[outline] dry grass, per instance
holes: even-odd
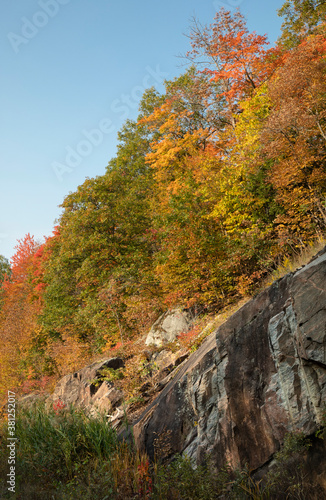
[[[205,339],[221,326],[224,322],[253,297],[248,295],[229,305],[220,310],[220,311],[217,315],[209,314],[198,318],[190,331],[180,335],[178,338],[178,344],[192,352],[198,349]]]
[[[279,279],[285,276],[286,274],[294,272],[305,265],[320,251],[326,246],[326,239],[320,235],[316,240],[310,242],[304,247],[291,256],[285,256],[282,263],[264,280],[259,289],[265,289]]]

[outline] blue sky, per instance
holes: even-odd
[[[103,174],[110,158],[115,155],[118,131],[127,118],[134,119],[137,115],[137,106],[144,89],[153,86],[162,91],[164,79],[171,79],[183,72],[182,61],[178,56],[190,49],[186,35],[193,15],[203,24],[211,24],[216,11],[223,7],[229,11],[238,6],[247,19],[249,29],[260,34],[267,34],[272,45],[280,34],[281,19],[276,15],[285,0],[270,0],[266,3],[259,0],[123,0],[7,0],[3,3],[0,24],[1,85],[0,166],[1,177],[0,218],[0,253],[9,259],[13,254],[17,240],[30,233],[40,240],[51,234],[55,221],[61,213],[59,206],[66,195],[75,190],[86,178]]]

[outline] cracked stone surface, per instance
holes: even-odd
[[[134,425],[134,434],[137,445],[147,451],[152,458],[157,452],[157,436],[167,436],[169,454],[184,452],[200,464],[209,452],[218,467],[228,462],[235,467],[248,465],[252,470],[263,466],[279,448],[286,432],[299,430],[308,435],[317,430],[326,400],[326,248],[311,263],[294,273],[284,277],[245,305],[224,323],[189,359]]]
[[[101,370],[106,368],[117,369],[123,367],[123,361],[119,358],[112,358],[96,362],[72,374],[68,374],[58,382],[52,395],[48,400],[48,405],[59,400],[68,406],[71,404],[85,408],[91,413],[99,411],[110,411],[116,407],[121,401],[123,396],[122,392],[116,389],[112,382],[102,381],[101,376]],[[99,382],[95,383],[96,379]]]

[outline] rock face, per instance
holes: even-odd
[[[159,317],[157,321],[153,325],[145,341],[146,345],[151,345],[160,346],[167,342],[173,342],[180,333],[186,332],[190,329],[193,319],[193,318],[190,312],[186,310],[174,309],[167,312]]]
[[[168,455],[185,452],[200,464],[208,452],[218,467],[228,462],[235,467],[248,465],[250,469],[256,469],[267,463],[280,446],[286,432],[299,430],[308,435],[317,430],[326,400],[326,250],[309,264],[295,273],[287,275],[245,305],[212,334],[190,358],[134,424],[134,434],[137,445],[147,451],[152,458],[164,444]]]
[[[56,386],[50,402],[56,402],[59,400],[67,405],[73,404],[77,406],[81,406],[85,408],[91,413],[95,411],[112,411],[121,401],[123,396],[122,392],[114,388],[112,383],[101,379],[101,371],[106,368],[117,369],[123,367],[123,361],[119,358],[112,358],[110,359],[97,362],[72,374],[67,375],[60,380]]]

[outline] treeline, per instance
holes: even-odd
[[[51,236],[41,245],[28,235],[19,242],[9,270],[4,260],[0,261],[2,277],[0,325],[1,345],[1,386],[18,385],[66,369],[87,352],[94,353],[136,337],[147,328],[160,311],[175,305],[214,311],[235,297],[248,293],[285,257],[292,254],[326,230],[326,175],[325,152],[326,130],[326,4],[315,1],[287,0],[280,12],[284,17],[283,31],[276,47],[269,48],[266,36],[250,33],[240,12],[218,11],[211,26],[204,27],[194,19],[189,32],[190,50],[185,56],[189,61],[189,68],[175,80],[165,82],[165,93],[160,94],[153,88],[146,90],[140,103],[138,121],[127,121],[118,135],[119,144],[116,157],[110,161],[104,175],[88,179],[63,201],[62,214]]]

